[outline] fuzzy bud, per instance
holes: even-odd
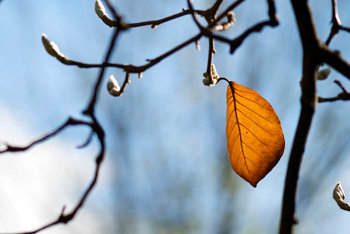
[[[329,75],[331,71],[330,67],[323,69],[318,72],[317,80],[318,79],[319,80],[325,80]]]
[[[116,79],[112,74],[109,78],[108,82],[107,83],[107,89],[110,95],[115,96],[121,96],[122,92],[121,93],[120,87]]]
[[[103,17],[103,16],[107,15],[105,9],[105,8],[100,0],[96,0],[95,5],[95,11],[98,16],[98,17],[102,19]]]
[[[350,211],[350,205],[344,201],[345,197],[345,194],[341,186],[341,182],[338,182],[335,187],[333,191],[333,197],[334,199],[337,203],[340,208],[344,210]]]
[[[95,5],[95,11],[98,16],[104,23],[110,27],[114,27],[118,25],[117,22],[114,21],[110,18],[106,12],[105,8],[100,0],[96,0]],[[120,19],[120,26],[125,27],[126,23]]]
[[[61,59],[65,57],[60,51],[57,45],[53,42],[48,40],[46,34],[43,34],[42,37],[42,41],[45,48],[48,53],[54,57],[58,58],[56,59]]]
[[[205,73],[202,75],[206,78],[203,79],[203,84],[206,86],[215,86],[217,82],[217,81],[220,77],[217,72],[214,64],[212,64],[211,67],[211,76],[209,73]]]

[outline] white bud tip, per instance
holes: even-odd
[[[48,53],[53,56],[57,58],[63,58],[65,57],[60,51],[57,45],[53,42],[48,40],[46,34],[43,34],[42,37],[42,41],[45,48]]]
[[[109,78],[108,82],[107,83],[107,89],[110,95],[115,96],[121,96],[122,92],[120,91],[120,87],[116,79],[112,74]]]
[[[102,18],[105,14],[106,16],[106,12],[104,7],[101,1],[100,0],[96,0],[95,5],[95,10],[96,14],[100,17],[99,18],[103,19]]]
[[[333,191],[333,197],[334,199],[337,203],[340,208],[344,210],[350,211],[350,205],[344,201],[345,197],[345,194],[341,186],[341,184],[342,183],[338,182],[335,187]]]

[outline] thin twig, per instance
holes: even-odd
[[[215,34],[212,33],[208,28],[213,26],[214,25],[218,22],[218,20],[223,18],[223,13],[210,25],[209,25],[207,29],[206,29],[202,27],[201,30],[204,36],[211,37],[212,37],[216,40],[226,43],[230,45],[230,52],[232,55],[235,51],[251,33],[256,32],[260,32],[265,26],[269,26],[274,27],[278,25],[278,18],[276,14],[275,4],[273,0],[267,0],[268,6],[268,10],[269,20],[264,21],[256,24],[248,29],[239,36],[236,38],[231,40],[225,37]],[[226,17],[229,13],[229,12],[239,5],[242,1],[237,1],[234,3],[224,11]]]
[[[331,30],[327,39],[325,43],[328,46],[333,38],[338,34],[340,30],[350,32],[350,28],[342,26],[338,11],[337,0],[332,0],[332,19],[331,21],[332,25]]]
[[[209,79],[209,81],[207,85],[212,86],[210,85],[215,85],[217,81],[214,80],[212,69],[212,65],[214,50],[215,52],[214,45],[214,40],[211,36],[208,40],[209,43],[208,56],[207,66],[206,77],[210,78]]]
[[[201,29],[202,27],[198,20],[197,19],[195,15],[194,9],[192,4],[191,1],[192,0],[187,0],[188,8],[189,6],[189,11],[193,19],[197,26]]]
[[[130,73],[126,72],[126,75],[122,86],[120,90],[121,93],[123,93],[127,85],[127,84],[131,83],[130,78]]]
[[[132,28],[145,26],[149,26],[149,25],[153,28],[154,28],[159,25],[170,21],[186,15],[190,14],[190,10],[184,10],[183,8],[183,11],[157,20],[153,20],[140,22],[134,23],[128,23],[124,21],[123,20],[121,16],[117,13],[112,5],[109,1],[110,0],[105,0],[106,3],[108,7],[111,11],[115,20],[108,19],[108,21],[107,25],[111,26],[112,27],[119,27],[121,26],[126,29],[128,28]],[[205,11],[196,10],[195,12],[201,15]]]
[[[208,25],[208,28],[210,28],[215,25],[221,20],[225,17],[227,16],[227,14],[238,6],[246,0],[237,0],[237,1],[233,3],[228,7],[227,7],[225,11],[220,14],[220,15],[215,18],[215,20]]]
[[[345,101],[350,100],[350,94],[340,82],[341,81],[335,80],[334,83],[338,85],[342,91],[343,92],[339,93],[336,97],[328,98],[326,98],[318,97],[318,102],[322,103],[325,102],[332,102],[336,101],[341,100]]]
[[[91,131],[87,138],[83,144],[77,146],[78,149],[80,149],[84,148],[90,144],[95,133],[94,131]]]
[[[123,69],[125,72],[132,73],[137,73],[139,74],[144,72],[148,69],[152,67],[160,62],[164,59],[185,47],[190,44],[197,41],[202,37],[202,36],[201,32],[186,41],[177,46],[165,53],[153,59],[148,59],[146,64],[139,66],[128,64],[118,64],[106,62],[104,62],[100,64],[91,64],[79,62],[72,60],[68,59],[66,63],[60,60],[58,60],[64,64],[77,66],[81,68],[102,68],[111,67]]]
[[[242,34],[238,37],[230,42],[230,52],[231,54],[235,52],[235,51],[251,33],[255,32],[259,32],[266,26],[276,27],[279,23],[278,18],[276,12],[275,4],[274,0],[267,0],[268,6],[268,10],[269,20],[261,22],[255,25],[248,29]]]
[[[255,25],[248,29],[246,31],[236,38],[230,41],[230,52],[232,55],[235,51],[243,42],[251,33],[255,32],[259,32],[266,26],[272,26],[272,27],[276,26],[274,21],[268,20],[269,21],[264,21]],[[216,37],[215,37],[213,38],[220,39]]]
[[[332,27],[329,35],[325,43],[327,45],[329,45],[333,37],[339,32],[341,23],[338,13],[337,2],[337,0],[332,0],[332,18],[331,23],[332,21]]]
[[[130,28],[136,27],[147,26],[151,25],[152,28],[154,28],[159,25],[165,23],[183,16],[191,14],[190,10],[185,10],[181,12],[164,18],[156,20],[147,21],[136,23],[127,23],[127,27]],[[200,11],[196,10],[195,12],[201,15],[203,11]]]
[[[332,51],[332,50],[328,48],[328,46],[321,44],[320,50],[319,53],[320,55],[323,59],[325,63],[326,63],[336,70],[344,76],[349,79],[350,79],[350,63],[343,59],[340,53],[336,51]]]
[[[96,161],[96,165],[94,174],[93,178],[85,192],[83,194],[78,203],[72,211],[66,214],[64,214],[65,207],[63,208],[61,213],[58,219],[32,231],[27,232],[15,233],[18,234],[34,234],[47,229],[58,224],[66,224],[74,218],[77,213],[83,205],[87,198],[90,193],[94,187],[96,185],[99,174],[100,168],[104,155],[105,149],[104,134],[103,130],[100,125],[96,122],[95,121],[94,125],[100,144],[100,150],[97,156]],[[6,233],[1,233],[4,234]]]
[[[94,111],[95,105],[100,88],[106,67],[104,66],[103,66],[100,71],[99,75],[96,82],[94,90],[90,99],[90,101],[87,108],[83,111],[83,114],[91,116],[91,117],[94,116]],[[117,37],[118,37],[119,33],[122,29],[118,28],[116,28],[110,42],[110,46],[109,47],[104,60],[104,63],[108,63],[110,57],[115,46]]]
[[[65,123],[60,126],[55,130],[36,140],[32,142],[26,146],[21,147],[17,146],[13,146],[8,144],[6,144],[6,149],[0,151],[0,155],[1,154],[9,152],[22,152],[27,150],[34,146],[47,140],[52,137],[53,137],[65,129],[66,127],[76,125],[81,125],[90,126],[92,129],[93,123],[75,119],[73,118],[69,118]]]

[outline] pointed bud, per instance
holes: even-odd
[[[334,199],[337,203],[340,208],[344,210],[350,211],[350,205],[344,201],[345,197],[345,194],[341,186],[341,184],[342,183],[338,182],[335,187],[333,191],[333,197]]]
[[[60,51],[57,45],[53,42],[48,40],[46,34],[43,34],[42,37],[42,41],[45,48],[48,53],[54,57],[61,59],[65,57]]]
[[[95,11],[98,16],[104,23],[110,27],[116,27],[118,24],[110,18],[106,12],[105,8],[100,0],[96,0],[95,5]],[[126,27],[126,23],[122,20],[120,18],[120,26],[125,28]]]
[[[101,1],[100,0],[96,0],[95,5],[95,11],[98,16],[98,17],[102,19],[103,17],[103,16],[107,15],[104,7]]]

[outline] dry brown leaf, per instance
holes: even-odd
[[[243,86],[231,81],[227,89],[227,118],[226,127],[227,145],[228,153],[232,168],[236,173],[256,188],[257,183],[267,175],[277,163],[283,154],[285,143],[283,133],[279,119],[271,105],[262,97],[256,92]]]

